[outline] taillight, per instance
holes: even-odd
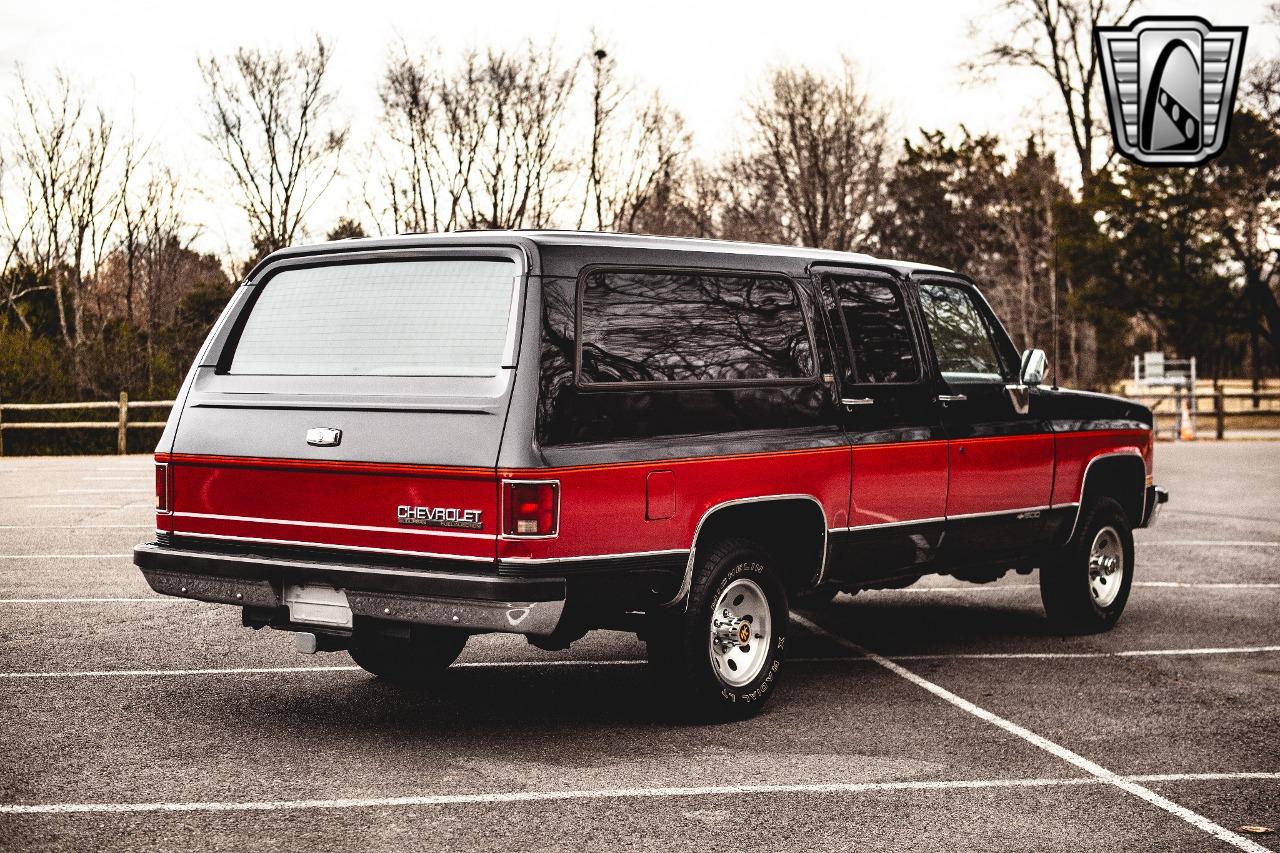
[[[503,485],[504,493],[504,534],[510,536],[555,536],[558,526],[559,484],[553,481],[505,481]]]
[[[155,497],[156,511],[163,513],[169,511],[169,481],[167,464],[157,463],[155,467]]]

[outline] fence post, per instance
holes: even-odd
[[[3,406],[0,404],[0,456],[4,456],[3,428]]]
[[[125,455],[127,450],[128,406],[128,397],[127,392],[121,391],[119,397],[118,431],[117,434],[117,453],[120,455]]]
[[[1225,429],[1225,395],[1222,387],[1220,384],[1215,387],[1215,400],[1214,404],[1216,421],[1216,439],[1220,441],[1224,439]]]

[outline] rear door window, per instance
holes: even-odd
[[[463,376],[494,375],[502,366],[511,330],[512,304],[519,270],[515,262],[503,259],[437,259],[333,264],[283,270],[268,279],[248,312],[227,372],[242,375],[346,376]]]
[[[672,385],[677,383],[716,384],[782,384],[812,381],[816,375],[812,341],[798,292],[792,280],[779,276],[694,271],[596,270],[585,275],[579,291],[578,350],[579,384],[586,386]]]
[[[916,382],[920,377],[920,366],[904,301],[897,285],[887,279],[838,277],[830,280],[840,313],[836,324],[847,335],[853,370],[852,382],[859,384],[894,384]]]

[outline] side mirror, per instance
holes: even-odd
[[[1019,373],[1019,384],[1029,387],[1034,387],[1039,385],[1043,382],[1047,366],[1047,358],[1043,349],[1026,349],[1022,354]]]

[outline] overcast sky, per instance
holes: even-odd
[[[376,128],[378,83],[389,47],[400,42],[457,53],[468,47],[517,46],[530,36],[539,42],[554,38],[565,54],[586,51],[592,26],[607,39],[621,73],[661,92],[685,117],[701,153],[714,156],[739,140],[743,99],[758,87],[769,66],[796,63],[833,69],[842,53],[855,60],[869,89],[890,109],[900,134],[922,127],[997,132],[1007,136],[1043,123],[1056,104],[1047,81],[1028,71],[1008,71],[979,86],[969,82],[959,66],[979,53],[985,40],[1008,31],[1008,22],[990,16],[1000,0],[836,2],[695,2],[539,2],[323,0],[301,3],[266,0],[223,0],[211,3],[0,0],[0,92],[12,93],[14,63],[21,63],[35,82],[46,83],[58,67],[87,89],[92,101],[103,104],[122,126],[129,123],[193,186],[212,189],[211,198],[191,204],[192,216],[203,228],[202,248],[245,252],[245,229],[240,212],[216,191],[230,188],[204,140],[198,56],[227,54],[239,46],[296,48],[317,32],[336,45],[331,77],[359,147]],[[1197,2],[1146,2],[1145,13],[1205,15],[1214,24],[1251,26],[1245,58],[1277,50],[1277,30],[1265,25],[1265,0]],[[345,187],[336,185],[311,222],[313,231],[322,232],[343,212]]]

